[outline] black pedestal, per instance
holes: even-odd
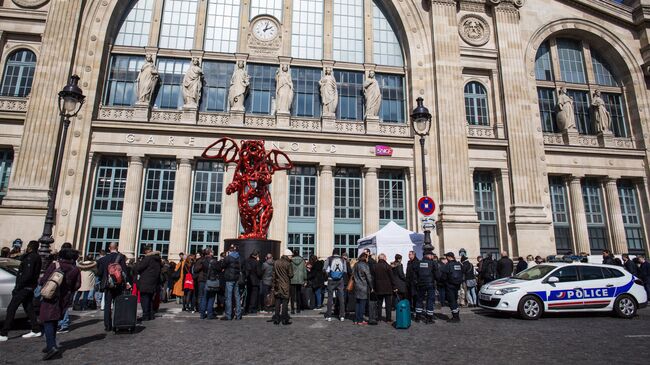
[[[280,248],[281,242],[274,240],[246,239],[225,239],[225,244],[224,249],[227,251],[233,244],[239,247],[240,258],[248,258],[254,250],[259,251],[261,260],[264,260],[267,253],[271,253],[275,259],[280,258]]]

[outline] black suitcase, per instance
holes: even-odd
[[[371,325],[376,325],[378,324],[377,307],[377,301],[375,300],[369,300],[368,309],[368,319],[369,317],[368,324]]]
[[[113,328],[114,332],[123,330],[127,330],[132,333],[135,329],[137,320],[137,297],[132,295],[120,295],[114,300],[113,307]]]

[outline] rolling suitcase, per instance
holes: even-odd
[[[396,306],[396,314],[395,329],[408,329],[411,324],[411,318],[410,303],[407,299],[403,299],[398,302]]]
[[[137,320],[137,297],[132,295],[120,295],[114,300],[113,309],[113,329],[115,333],[122,330],[127,330],[132,333],[135,329]]]

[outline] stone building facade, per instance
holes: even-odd
[[[224,194],[235,167],[200,159],[203,149],[218,138],[266,139],[266,146],[286,152],[297,167],[276,173],[271,187],[275,213],[269,236],[306,255],[328,256],[334,249],[354,253],[355,241],[392,221],[413,230],[420,230],[416,201],[422,193],[419,143],[408,116],[420,96],[433,115],[425,150],[428,191],[438,204],[433,240],[436,252],[466,250],[472,256],[509,251],[514,255],[593,252],[608,248],[617,253],[648,253],[650,118],[650,0],[131,0],[0,0],[0,191],[0,246],[41,236],[60,121],[55,97],[72,73],[80,76],[86,103],[72,123],[66,145],[56,207],[55,247],[68,240],[90,255],[118,239],[122,252],[134,257],[146,243],[170,256],[215,245],[240,233],[235,197]],[[229,106],[230,77],[241,60],[250,80],[243,110]],[[276,111],[276,70],[286,63],[293,79],[291,111]],[[336,114],[323,113],[319,82],[328,68],[338,82]],[[203,73],[197,105],[183,99],[184,79],[193,57]],[[367,115],[363,89],[372,71],[383,94],[379,116]],[[148,54],[157,73],[151,97],[140,92],[145,81],[136,82]]]

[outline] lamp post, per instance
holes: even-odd
[[[55,158],[53,174],[51,175],[48,193],[48,199],[47,210],[42,235],[39,239],[40,246],[39,251],[43,264],[42,269],[43,271],[47,269],[50,252],[50,245],[54,242],[53,235],[53,227],[55,223],[55,204],[62,164],[63,154],[67,137],[67,131],[70,124],[70,118],[75,117],[78,113],[84,103],[85,97],[82,91],[78,86],[79,76],[73,74],[69,80],[68,84],[58,93],[58,105],[62,128],[59,126],[57,147],[55,153]]]
[[[423,104],[423,97],[417,97],[417,105],[410,116],[412,121],[412,125],[414,132],[421,138],[419,139],[421,150],[422,176],[423,196],[427,196],[426,162],[425,161],[425,137],[429,135],[432,117],[428,109]],[[433,246],[431,242],[431,234],[429,230],[425,228],[424,233],[424,243],[423,250],[424,254],[431,253],[433,252]]]

